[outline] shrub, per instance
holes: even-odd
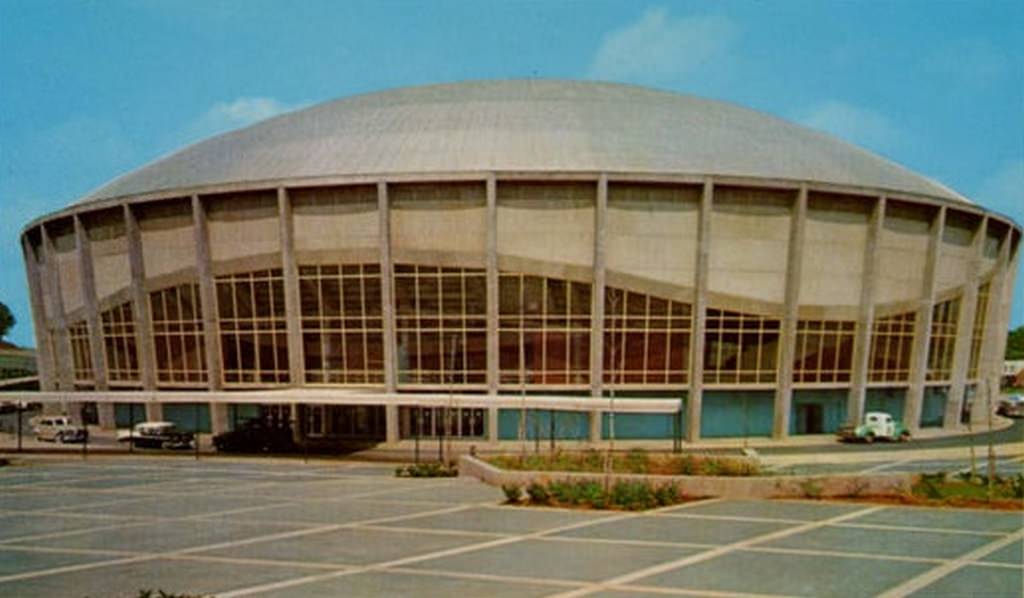
[[[502,489],[505,495],[507,504],[515,504],[520,502],[522,495],[522,486],[517,483],[508,483],[502,485]]]
[[[913,490],[915,494],[923,494],[926,498],[938,500],[944,498],[942,487],[945,483],[946,475],[941,473],[924,473],[920,475],[919,482]]]
[[[680,498],[680,495],[677,487],[673,484],[666,484],[658,487],[654,490],[654,496],[656,501],[659,506],[666,506],[678,503]]]
[[[396,468],[395,473],[396,477],[428,478],[441,477],[455,477],[459,474],[457,467],[453,465],[448,465],[441,463],[433,462],[431,463],[420,463]]]
[[[161,589],[160,590],[144,589],[140,589],[136,598],[206,598],[202,595],[194,594],[185,594],[169,593]]]
[[[629,451],[625,458],[625,467],[627,472],[644,474],[648,473],[649,461],[648,455],[644,449],[638,448],[634,448]]]
[[[554,481],[548,485],[547,490],[551,497],[556,503],[567,504],[576,504],[576,499],[575,486],[572,482]]]
[[[550,502],[551,496],[546,486],[539,483],[535,482],[530,484],[526,488],[526,492],[530,499],[531,503],[542,505],[548,504]]]
[[[823,490],[822,485],[813,479],[806,479],[798,483],[798,485],[804,497],[811,499],[821,499]]]
[[[611,489],[610,503],[616,506],[629,510],[639,510],[651,508],[657,504],[651,485],[647,482],[619,481]]]
[[[1024,499],[1024,474],[1018,474],[1009,479],[1010,493],[1012,498],[1020,499]]]

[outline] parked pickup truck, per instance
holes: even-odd
[[[883,440],[904,442],[910,439],[910,431],[900,422],[894,419],[890,414],[883,412],[867,412],[864,417],[864,422],[860,426],[849,423],[844,424],[837,430],[837,436],[844,441],[857,441],[871,443],[877,440]]]
[[[127,442],[141,448],[186,449],[193,447],[194,437],[192,433],[179,431],[173,422],[143,422],[138,424],[131,430],[122,430],[118,432],[117,437],[118,442]]]

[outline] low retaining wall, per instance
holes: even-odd
[[[626,480],[645,480],[657,485],[674,484],[683,495],[697,497],[712,497],[736,499],[749,498],[816,498],[903,494],[909,493],[917,475],[909,473],[875,473],[867,475],[849,474],[727,477],[713,476],[678,476],[631,474],[611,474],[612,482]],[[533,471],[513,471],[500,469],[475,457],[465,455],[459,459],[459,475],[477,478],[491,485],[518,484],[524,486],[534,482],[546,482],[562,480],[580,480],[603,481],[606,475],[598,473]]]

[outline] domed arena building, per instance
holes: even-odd
[[[392,90],[328,102],[208,139],[114,180],[71,206],[31,222],[22,234],[40,361],[42,397],[72,405],[95,403],[102,427],[126,426],[130,418],[176,421],[218,433],[255,416],[307,439],[358,439],[390,443],[442,435],[482,443],[520,438],[597,441],[603,438],[695,441],[706,438],[827,433],[871,410],[889,411],[912,427],[951,427],[986,414],[982,394],[999,379],[1021,228],[943,185],[830,136],[734,105],[649,89],[605,83],[530,80],[462,83]]]

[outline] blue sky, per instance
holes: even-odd
[[[24,346],[34,344],[18,233],[27,221],[67,204],[110,179],[191,142],[298,107],[356,93],[409,85],[475,79],[527,77],[598,79],[640,84],[731,101],[831,132],[947,184],[984,205],[1024,222],[1024,2],[876,1],[844,2],[494,2],[474,0],[444,2],[208,0],[94,1],[0,0],[0,296],[20,321],[8,338]],[[1012,324],[1024,324],[1024,277],[1018,277]]]

